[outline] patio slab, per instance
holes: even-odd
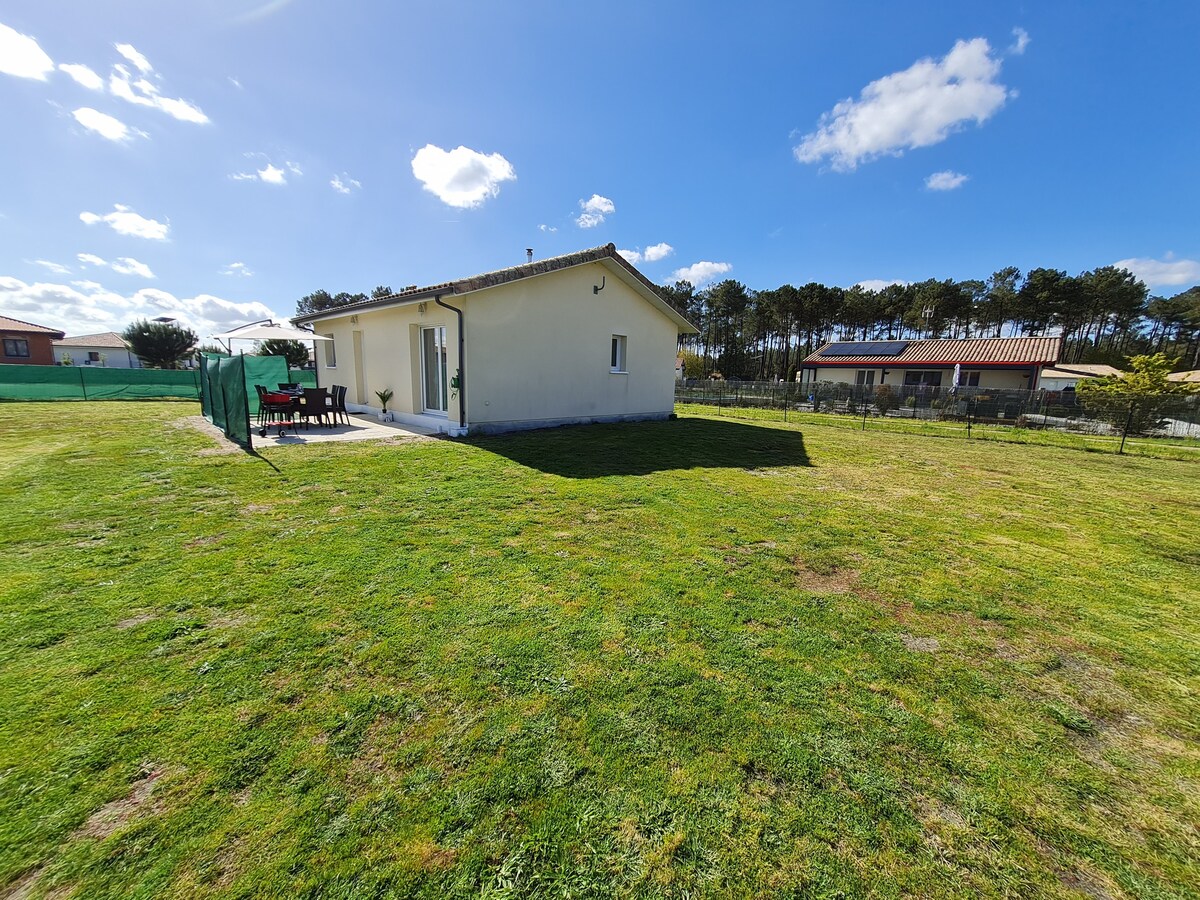
[[[315,443],[338,442],[380,439],[396,440],[432,440],[438,437],[437,432],[431,429],[392,422],[382,422],[372,416],[351,414],[349,426],[343,422],[333,427],[328,427],[314,424],[307,429],[302,425],[298,431],[286,428],[284,437],[278,437],[274,429],[268,430],[266,437],[260,437],[257,423],[252,423],[251,441],[254,448],[259,449],[267,447]]]

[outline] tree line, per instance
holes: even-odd
[[[1181,360],[1181,368],[1200,368],[1200,285],[1170,297],[1150,296],[1145,284],[1127,270],[1107,266],[1072,276],[1060,270],[1038,268],[1023,274],[1015,267],[1005,267],[983,280],[928,279],[917,283],[889,285],[879,290],[858,286],[845,289],[812,282],[799,287],[788,284],[771,290],[752,290],[736,280],[726,280],[697,291],[688,281],[660,287],[662,298],[700,329],[698,334],[680,336],[687,377],[706,377],[714,373],[749,380],[793,379],[801,361],[827,341],[1060,335],[1064,338],[1061,363],[1099,362],[1120,366],[1128,356],[1159,352]]]

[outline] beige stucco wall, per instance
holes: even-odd
[[[962,372],[980,371],[979,387],[1001,389],[1030,389],[1029,378],[1021,376],[1028,374],[1029,369],[1009,370],[980,368],[976,370],[964,365]],[[857,373],[860,367],[848,366],[844,367],[818,367],[815,380],[821,382],[855,383]],[[896,367],[888,367],[888,373],[884,381],[881,368],[874,368],[876,386],[882,383],[894,386],[902,386],[904,382],[904,370]],[[953,380],[953,367],[946,368],[936,367],[919,367],[923,371],[942,371],[942,388],[951,387]],[[870,371],[870,367],[864,366],[860,368]]]
[[[390,388],[395,392],[388,408],[402,415],[422,415],[419,342],[421,326],[443,325],[447,328],[448,366],[451,373],[458,367],[458,329],[456,315],[430,301],[424,304],[424,312],[417,304],[371,311],[314,323],[316,333],[334,337],[335,367],[328,366],[329,350],[326,342],[317,342],[318,379],[321,386],[344,385],[348,388],[347,403],[377,410],[380,405],[374,391]],[[361,357],[355,358],[355,332],[361,334]],[[452,400],[450,413],[457,423],[457,407]]]
[[[465,297],[467,348],[468,420],[471,425],[549,424],[557,421],[668,415],[673,409],[678,326],[603,264],[596,262],[497,287]],[[627,336],[626,373],[616,374],[609,371],[612,335]],[[605,287],[599,294],[592,290],[603,278]]]
[[[467,423],[472,429],[497,430],[589,420],[665,416],[673,410],[678,326],[611,270],[595,262],[467,294],[442,298],[465,312]],[[416,304],[358,313],[356,323],[348,315],[313,323],[315,332],[335,338],[336,367],[329,367],[327,345],[318,341],[317,358],[319,384],[348,386],[347,403],[379,408],[373,391],[390,386],[396,393],[389,406],[401,416],[422,414],[419,341],[420,326],[446,325],[449,375],[459,368],[457,316],[429,300],[422,315]],[[612,335],[626,335],[626,373],[616,374],[609,371]],[[354,354],[354,332],[361,332],[363,395],[359,396],[359,367]],[[458,398],[449,399],[448,424],[458,425]],[[592,288],[604,279],[605,289],[596,295]]]

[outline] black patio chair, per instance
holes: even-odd
[[[328,425],[329,407],[329,397],[327,388],[305,388],[303,394],[303,403],[300,408],[300,413],[306,422],[306,429],[311,423],[312,419],[316,418],[323,424]]]
[[[293,419],[296,409],[296,400],[291,397],[270,392],[265,386],[256,384],[255,388],[258,395],[259,403],[258,421],[260,425],[275,421],[288,421]]]
[[[344,419],[346,424],[349,425],[348,411],[345,405],[345,400],[348,388],[346,386],[333,385],[329,408],[336,425],[340,418]]]

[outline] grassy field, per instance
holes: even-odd
[[[219,451],[210,438],[183,423],[193,404],[0,404],[0,897],[971,897],[1182,898],[1200,895],[1200,540],[1200,467],[1192,463],[1027,446],[688,416],[672,422],[578,428],[475,440],[281,447],[257,456]]]

